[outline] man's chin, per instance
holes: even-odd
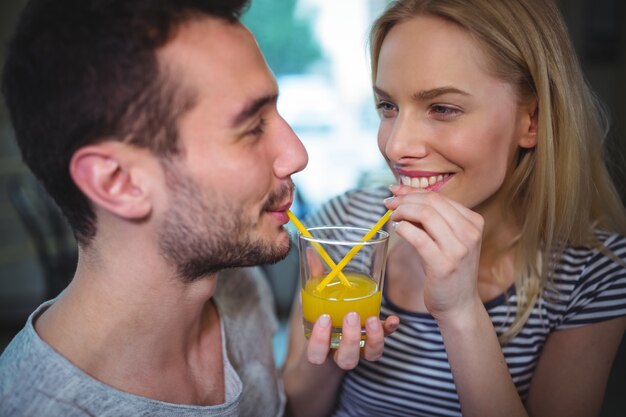
[[[262,264],[273,264],[283,260],[287,257],[292,243],[290,239],[287,231],[283,229],[283,232],[277,239],[274,243],[272,250],[268,251],[268,256]]]
[[[287,233],[286,239],[282,242],[262,242],[258,241],[254,244],[239,247],[228,252],[232,256],[223,256],[201,257],[192,259],[182,265],[178,266],[179,275],[184,282],[192,282],[198,279],[220,271],[224,269],[233,268],[248,267],[274,264],[286,258],[289,253],[290,245],[290,240]]]

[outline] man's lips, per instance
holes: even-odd
[[[272,217],[281,225],[283,225],[289,222],[289,218],[286,212],[291,207],[293,200],[290,198],[288,202],[282,203],[279,205],[273,206],[267,209],[266,212],[268,214]]]
[[[286,212],[291,206],[293,202],[293,201],[290,197],[289,201],[280,205],[271,207],[266,210],[266,211],[275,212]]]
[[[268,198],[263,207],[263,211],[272,212],[283,212],[289,209],[293,202],[295,192],[295,188],[292,182],[290,182],[282,184],[280,188],[276,191],[271,193]]]

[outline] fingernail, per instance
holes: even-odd
[[[355,326],[359,324],[359,317],[357,313],[355,312],[349,312],[346,319],[347,320],[347,324],[351,326]]]
[[[394,199],[395,197],[392,196],[392,197],[385,198],[383,201],[383,203],[386,203]]]
[[[372,316],[367,319],[367,327],[369,327],[371,329],[376,329],[379,323],[379,319],[377,317],[373,316]]]
[[[392,227],[393,229],[397,229],[397,228],[399,224],[399,222],[392,222]]]
[[[322,314],[318,319],[318,323],[321,328],[327,328],[330,324],[331,320],[329,315],[327,314]]]

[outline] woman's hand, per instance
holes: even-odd
[[[330,349],[330,343],[332,326],[330,317],[327,313],[319,317],[314,325],[306,350],[307,359],[310,363],[319,365],[324,363],[332,352],[333,358],[338,367],[344,370],[349,370],[356,367],[361,357],[369,361],[376,361],[382,356],[384,345],[384,337],[396,330],[399,324],[398,316],[389,316],[384,322],[373,316],[366,319],[365,326],[367,336],[364,347],[360,348],[361,334],[360,316],[355,312],[351,312],[343,318],[342,335],[338,349]],[[319,256],[309,255],[305,258],[312,276],[321,276],[325,272]],[[308,248],[306,253],[313,252],[312,248]]]
[[[384,348],[384,337],[397,329],[399,324],[399,317],[391,316],[383,321],[374,316],[367,318],[365,323],[367,339],[363,348],[360,347],[361,331],[360,318],[358,314],[353,312],[346,315],[343,320],[341,340],[338,349],[330,349],[330,340],[332,327],[330,318],[327,314],[320,316],[314,325],[307,347],[307,360],[314,364],[322,364],[327,360],[332,350],[332,356],[338,367],[344,370],[349,370],[356,367],[361,357],[369,361],[375,361],[381,358]]]
[[[348,316],[344,317],[343,331],[344,335],[337,349],[330,349],[330,337],[332,325],[322,316],[315,323],[309,341],[305,338],[302,325],[302,312],[300,300],[295,300],[290,320],[290,329],[289,348],[283,371],[283,377],[290,408],[294,415],[315,417],[330,414],[336,400],[345,371],[356,367],[360,358],[373,361],[381,357],[383,350],[383,337],[398,329],[399,320],[398,316],[391,316],[383,321],[374,316],[366,320],[367,339],[364,348],[359,348],[360,332],[360,324],[354,325]],[[317,399],[312,403],[311,398]]]
[[[394,211],[391,219],[395,223],[395,229],[398,234],[414,247],[419,258],[422,270],[416,272],[424,275],[424,302],[428,310],[437,320],[461,316],[474,307],[480,301],[477,284],[477,278],[483,227],[484,222],[482,216],[447,198],[438,193],[420,190],[407,186],[395,185],[391,187],[394,197],[386,200],[385,205]]]

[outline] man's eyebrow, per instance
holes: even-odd
[[[255,114],[263,107],[269,103],[277,102],[278,94],[271,94],[253,100],[246,104],[237,114],[233,119],[231,124],[233,127],[237,126],[247,119]]]
[[[417,91],[419,92],[412,94],[412,99],[420,101],[424,100],[428,100],[447,94],[457,94],[467,96],[471,95],[469,93],[454,87],[448,86],[441,87],[428,90]],[[374,85],[373,89],[376,94],[381,98],[388,99],[392,96],[380,88]]]

